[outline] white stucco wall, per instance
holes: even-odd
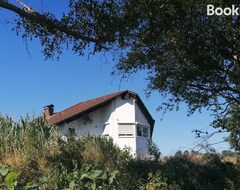
[[[123,99],[121,97],[117,97],[115,101],[115,109],[113,114],[114,114],[114,124],[113,138],[115,143],[121,148],[128,148],[133,156],[136,154],[136,142],[135,119],[135,101],[133,98],[129,98]],[[122,137],[124,136],[119,136],[119,132],[120,128],[124,125],[128,125],[132,128],[133,134],[132,136],[128,136]]]
[[[149,122],[148,122],[146,117],[142,112],[139,106],[136,103],[135,110],[136,115],[135,113],[136,122],[141,125],[144,126],[148,127],[148,135],[149,135],[146,139],[146,137],[136,137],[136,151],[138,156],[143,157],[148,156],[148,144],[150,139],[150,126]]]
[[[136,137],[136,154],[140,157],[144,157],[148,156],[148,139],[143,137]]]
[[[127,99],[123,99],[120,97],[119,96],[116,100],[115,118],[116,118],[118,122],[125,123],[134,123],[135,121],[135,107],[134,109],[135,104],[135,100],[133,98]]]
[[[102,135],[105,127],[106,126],[105,123],[107,123],[110,119],[112,113],[111,112],[111,105],[107,105],[102,108],[86,115],[66,124],[66,123],[59,126],[60,130],[63,135],[67,135],[69,130],[69,128],[74,128],[75,130],[76,135],[80,137],[82,136],[91,135]],[[86,122],[84,118],[87,116],[89,117],[91,121]]]

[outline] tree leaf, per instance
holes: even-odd
[[[9,190],[14,190],[16,185],[17,185],[17,181],[16,180],[19,174],[15,172],[11,171],[12,172],[9,172],[5,178],[5,182]]]
[[[2,165],[0,169],[0,173],[2,176],[6,176],[9,171],[9,168],[7,166],[3,165],[3,167]]]

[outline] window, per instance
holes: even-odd
[[[147,127],[143,127],[143,137],[148,137],[148,128]]]
[[[119,124],[118,129],[119,127],[118,132],[119,137],[133,137],[134,133],[134,128],[133,126],[135,125],[129,124]]]
[[[71,135],[75,135],[75,128],[68,128],[70,136]]]
[[[142,127],[141,126],[137,126],[137,136],[142,136]]]
[[[144,137],[148,137],[149,136],[148,132],[149,134],[149,128],[145,126],[137,125],[137,136]]]

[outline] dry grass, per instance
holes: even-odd
[[[191,153],[187,155],[181,155],[180,157],[190,161],[193,163],[202,165],[203,164],[207,164],[208,160],[205,158],[203,158],[207,155],[205,154]],[[227,163],[231,163],[235,165],[236,165],[238,161],[237,156],[238,155],[226,155],[218,154],[218,156],[221,161],[221,162],[225,163],[229,162]],[[165,157],[165,158],[160,161],[166,162],[167,161],[169,157]]]
[[[233,164],[237,164],[237,157],[235,156],[231,156],[225,155],[227,156],[223,156],[221,159],[221,161],[225,163],[228,162],[232,163]]]
[[[1,162],[2,164],[10,166],[10,167],[15,169],[17,170],[26,164],[28,159],[26,156],[27,155],[21,154],[9,154],[5,156],[1,159]]]
[[[40,158],[38,161],[39,169],[40,173],[45,173],[45,174],[50,172],[50,168],[48,167],[47,166],[47,160],[43,158]]]
[[[86,143],[85,146],[86,147],[82,154],[83,158],[87,163],[91,163],[96,166],[101,166],[105,158],[105,157],[99,146],[100,145],[98,145],[92,141],[90,141]]]

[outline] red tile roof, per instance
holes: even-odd
[[[80,115],[80,114],[98,107],[105,103],[109,102],[118,96],[123,94],[127,92],[128,91],[121,91],[111,94],[107,95],[97,98],[82,102],[79,103],[64,110],[60,112],[58,112],[51,116],[47,118],[46,118],[49,124],[51,125],[58,124],[65,121],[70,119],[76,116],[76,115]]]

